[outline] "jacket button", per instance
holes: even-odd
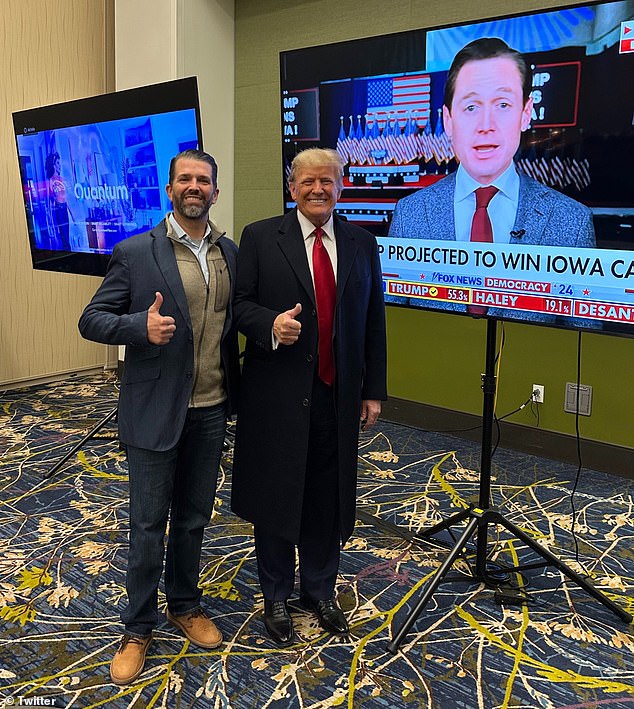
[[[306,357],[306,361],[310,363],[311,362],[313,361],[313,356],[312,354],[308,354]]]
[[[187,371],[185,374],[186,378],[192,378],[192,373],[191,371]]]
[[[309,399],[307,398],[305,398],[302,403],[302,404],[304,407],[308,407],[309,405]]]
[[[316,316],[317,312],[316,309],[312,309],[311,314],[313,317]]]

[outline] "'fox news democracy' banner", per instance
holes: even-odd
[[[630,251],[499,244],[378,237],[385,293],[388,301],[406,297],[411,304],[419,303],[421,307],[440,307],[444,304],[500,308],[519,312],[528,311],[559,316],[628,324],[634,324],[634,252]]]

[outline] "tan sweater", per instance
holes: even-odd
[[[220,234],[212,229],[207,256],[207,262],[209,270],[209,285],[206,284],[200,265],[191,250],[179,241],[175,234],[168,228],[168,236],[173,244],[175,256],[187,299],[193,331],[194,349],[194,376],[190,407],[200,407],[213,406],[221,403],[227,398],[224,386],[224,374],[221,362],[220,344],[229,299],[230,285],[228,270],[221,251],[216,242]]]

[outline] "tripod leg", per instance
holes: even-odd
[[[543,547],[510,521],[506,519],[500,514],[495,514],[494,523],[499,524],[505,527],[519,539],[541,556],[551,565],[555,567],[594,598],[600,602],[627,623],[631,623],[633,619],[631,615],[612,601],[592,584],[568,566],[549,551]]]
[[[416,536],[416,534],[400,527],[393,523],[370,514],[362,510],[357,509],[356,518],[361,521],[372,526],[376,527],[382,531],[389,534],[393,534],[408,541],[412,541]]]
[[[117,414],[117,407],[116,407],[111,411],[83,438],[59,461],[44,475],[44,479],[49,479],[79,450],[100,430]]]
[[[467,508],[449,517],[449,518],[421,531],[414,532],[400,527],[392,522],[382,519],[360,509],[357,509],[356,515],[357,519],[365,523],[378,528],[387,533],[396,535],[408,541],[420,540],[426,542],[428,538],[433,536],[438,532],[460,523],[469,517],[471,513],[471,509]]]
[[[414,536],[416,538],[426,539],[426,538],[434,535],[438,532],[450,528],[453,524],[458,524],[468,518],[471,514],[471,508],[467,508],[434,525],[421,531],[417,532]]]
[[[468,524],[445,560],[436,572],[431,580],[425,588],[416,606],[412,609],[403,623],[387,646],[388,651],[394,654],[397,652],[402,641],[423,610],[450,569],[454,561],[461,553],[467,541],[476,531],[479,521],[477,518],[473,518]]]

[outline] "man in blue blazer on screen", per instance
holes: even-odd
[[[596,246],[591,211],[582,204],[518,172],[513,159],[519,146],[521,135],[530,125],[533,103],[531,95],[532,75],[522,55],[498,38],[482,38],[467,44],[454,58],[446,80],[443,110],[443,120],[446,133],[451,138],[459,170],[401,200],[396,205],[388,236],[442,240],[469,241],[479,192],[488,192],[486,208],[492,229],[492,242],[502,244],[562,246],[587,248]],[[556,315],[489,308],[488,315],[537,322],[556,322]],[[421,305],[447,310],[466,311],[466,305],[425,301]],[[567,323],[594,327],[586,320],[572,318]],[[387,302],[406,303],[407,298],[388,295]]]

